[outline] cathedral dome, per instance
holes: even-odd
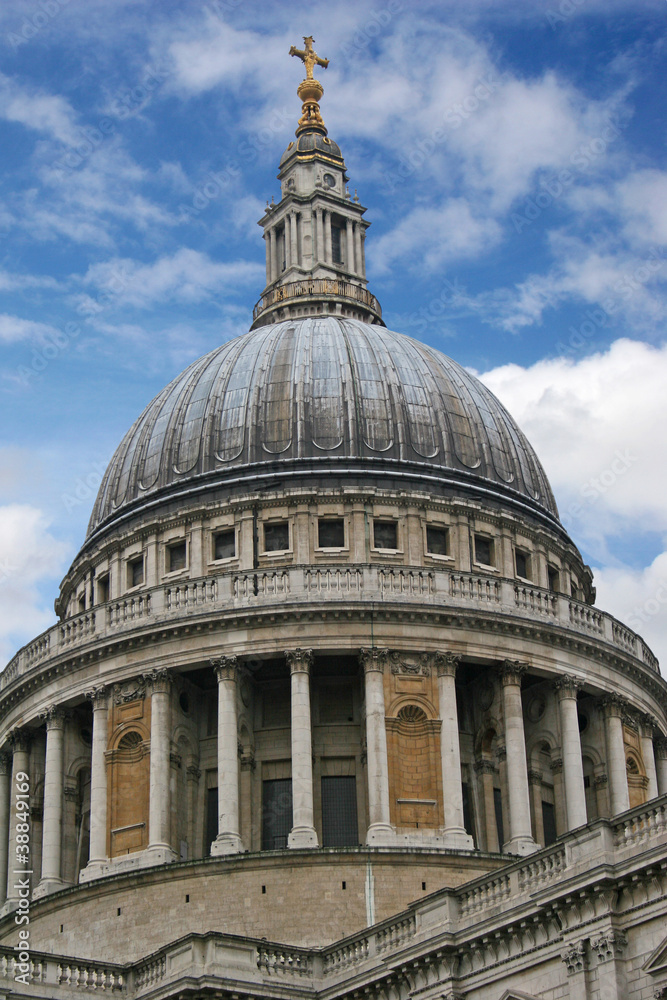
[[[342,165],[343,159],[341,150],[338,144],[327,136],[315,131],[308,131],[300,133],[295,141],[290,142],[280,161],[281,168],[291,157],[296,155],[300,159],[310,159],[317,153],[320,158],[329,158],[339,161]]]
[[[93,511],[87,535],[146,505],[241,480],[260,483],[287,476],[358,474],[375,479],[388,475],[421,488],[476,496],[490,502],[513,505],[554,524],[558,516],[551,488],[533,449],[509,414],[487,388],[461,366],[438,351],[401,334],[356,320],[326,316],[284,321],[249,332],[197,360],[155,397],[125,436],[107,469]]]

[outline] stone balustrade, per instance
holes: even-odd
[[[640,637],[606,613],[561,594],[490,575],[438,569],[362,565],[342,566],[298,566],[253,572],[231,571],[224,574],[162,585],[109,602],[57,624],[19,651],[0,675],[0,693],[13,682],[54,657],[84,648],[88,642],[113,638],[144,626],[155,627],[173,616],[194,615],[279,604],[297,604],[339,601],[352,602],[390,602],[395,597],[405,604],[432,608],[488,611],[511,614],[515,622],[524,619],[556,625],[575,633],[599,637],[623,654],[630,655],[654,672],[659,674],[658,661]]]

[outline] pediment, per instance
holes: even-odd
[[[533,994],[529,994],[521,991],[511,990],[507,990],[498,1000],[541,1000]]]
[[[667,970],[667,937],[665,937],[651,955],[641,970],[653,975]]]

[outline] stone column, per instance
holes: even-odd
[[[276,242],[276,235],[275,226],[272,226],[269,231],[269,245],[270,275],[269,280],[272,284],[277,279],[278,275],[278,266]]]
[[[544,825],[542,807],[542,792],[543,776],[541,771],[534,769],[528,770],[528,775],[532,814],[532,823],[535,834],[535,839],[538,844],[544,846]]]
[[[501,670],[504,712],[507,777],[509,808],[510,838],[503,846],[504,852],[524,855],[538,850],[531,831],[529,791],[521,693],[521,678],[527,670],[527,665],[517,661],[505,660]]]
[[[642,715],[639,720],[642,755],[646,773],[648,779],[647,796],[647,801],[659,796],[655,753],[653,740],[654,734],[658,729],[656,721],[651,715]]]
[[[361,223],[357,221],[354,226],[355,246],[355,265],[354,272],[363,277],[362,258],[362,248]]]
[[[369,846],[388,846],[393,842],[394,836],[390,821],[388,763],[385,717],[384,686],[383,679],[386,656],[386,650],[361,648],[360,657],[365,679],[365,709],[367,756],[368,798],[369,824],[366,841]]]
[[[46,725],[46,751],[45,766],[41,880],[35,891],[35,896],[57,890],[63,885],[61,863],[63,817],[63,768],[65,712],[53,705],[44,714]]]
[[[6,901],[4,911],[9,912],[16,908],[22,895],[25,899],[25,890],[18,884],[19,880],[31,879],[30,876],[17,875],[16,871],[23,867],[17,860],[19,856],[25,856],[32,861],[32,846],[29,838],[27,845],[30,850],[17,852],[17,846],[24,846],[17,843],[17,823],[26,821],[21,818],[26,817],[30,824],[30,796],[33,790],[30,786],[30,780],[18,776],[29,775],[30,753],[30,734],[24,730],[13,730],[9,735],[9,740],[12,750],[12,769],[10,789],[10,799]],[[29,786],[26,790],[26,797],[18,790],[18,786],[24,787],[24,782]],[[16,808],[19,802],[28,804],[26,810]],[[32,868],[31,862],[24,867],[28,870]]]
[[[298,231],[298,218],[296,212],[290,213],[291,223],[291,239],[290,258],[293,266],[299,266]]]
[[[359,273],[364,277],[366,273],[365,262],[365,233],[366,232],[362,231],[361,238],[361,269]]]
[[[474,850],[473,838],[466,831],[464,825],[459,734],[455,677],[460,658],[450,653],[436,655],[436,667],[438,679],[438,692],[441,721],[441,753],[444,820],[444,836],[446,847]]]
[[[582,940],[569,942],[561,955],[562,960],[566,966],[568,979],[567,984],[567,996],[572,1000],[588,1000],[588,992],[586,984],[586,972],[588,963],[587,959],[586,942]]]
[[[567,829],[571,830],[587,824],[587,817],[583,767],[577,707],[577,693],[581,685],[572,675],[565,675],[554,682],[559,706],[559,710],[567,822]]]
[[[241,814],[240,818],[242,839],[248,850],[252,850],[252,777],[256,766],[253,748],[247,747],[240,757]]]
[[[353,232],[353,221],[349,217],[346,221],[346,259],[345,263],[347,272],[355,273],[354,245]]]
[[[266,285],[270,284],[271,280],[271,253],[270,240],[268,232],[265,232],[263,237],[265,241],[266,269]]]
[[[610,806],[612,818],[629,809],[629,794],[625,754],[622,717],[625,706],[625,700],[611,694],[605,698],[602,703],[605,721],[605,733],[607,753],[607,766],[610,794]]]
[[[667,738],[661,737],[655,742],[655,751],[658,789],[660,795],[667,794]]]
[[[325,257],[324,244],[324,240],[323,217],[321,208],[317,208],[314,214],[313,258],[313,265],[323,261]]]
[[[327,264],[332,264],[332,236],[331,213],[329,210],[325,210],[324,220],[325,234],[324,240],[325,260]]]
[[[151,695],[150,775],[149,780],[149,825],[148,850],[157,852],[156,864],[175,859],[176,855],[171,849],[170,838],[171,798],[170,769],[170,743],[171,715],[170,697],[171,683],[169,672],[165,667],[151,671],[143,677],[148,691]]]
[[[495,812],[494,787],[494,780],[496,769],[493,761],[486,758],[479,758],[475,764],[475,771],[482,785],[484,812],[484,822],[486,841],[486,851],[491,852],[499,852],[500,850]]]
[[[218,722],[217,745],[218,775],[218,833],[216,839],[211,846],[211,855],[217,855],[237,853],[243,850],[240,834],[239,811],[239,773],[237,719],[237,682],[238,660],[236,656],[224,656],[210,661],[218,678]]]
[[[91,763],[90,808],[90,848],[88,865],[79,875],[80,881],[96,877],[96,869],[108,862],[107,849],[107,767],[106,754],[108,742],[108,695],[105,687],[99,687],[87,692],[86,697],[92,701],[93,713]]]
[[[10,815],[10,790],[12,763],[12,755],[6,748],[0,752],[0,904],[4,903],[6,897],[8,877],[8,850]]]
[[[289,213],[284,216],[284,249],[285,269],[287,270],[291,265],[291,214]]]
[[[627,980],[623,958],[623,953],[628,944],[625,932],[610,927],[597,938],[592,938],[590,942],[591,952],[595,954],[597,962],[597,975],[599,996],[605,1000],[627,1000],[628,995]]]
[[[285,651],[285,656],[291,673],[291,732],[293,825],[288,838],[288,848],[318,847],[317,835],[314,827],[313,804],[313,780],[310,696],[310,671],[313,660],[313,651],[309,649],[297,649]]]

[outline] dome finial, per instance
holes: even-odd
[[[294,46],[290,46],[289,55],[300,57],[306,68],[306,78],[302,81],[297,89],[297,94],[302,101],[302,114],[299,120],[296,135],[306,131],[314,131],[327,135],[327,131],[320,113],[319,102],[323,94],[324,89],[319,81],[313,77],[313,68],[315,64],[326,68],[330,60],[319,57],[313,48],[314,40],[312,36],[303,36],[304,42],[304,50],[299,50]]]

